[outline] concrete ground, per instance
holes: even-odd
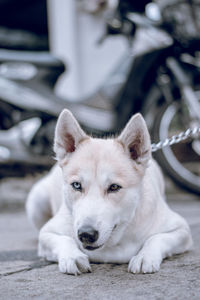
[[[37,233],[33,230],[29,224],[24,211],[24,203],[27,192],[34,181],[36,177],[28,177],[24,179],[5,179],[0,182],[0,299],[80,299],[191,299],[200,299],[200,198],[180,190],[175,187],[168,181],[167,188],[168,201],[171,207],[187,219],[191,227],[194,243],[194,248],[191,252],[165,260],[159,272],[154,274],[135,275],[127,273],[127,265],[107,264],[92,264],[92,273],[84,274],[76,277],[74,276],[62,274],[58,271],[57,264],[52,264],[38,258],[37,255]]]

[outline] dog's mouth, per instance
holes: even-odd
[[[84,245],[83,244],[84,249],[91,251],[97,250],[98,249],[104,246],[102,245],[104,244],[98,246]]]

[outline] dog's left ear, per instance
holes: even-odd
[[[131,159],[132,159],[137,162],[135,163],[146,165],[147,163],[151,157],[151,145],[149,133],[145,122],[141,114],[138,113],[132,117],[120,135],[117,139],[118,142],[122,143]]]
[[[61,112],[61,113],[58,119],[55,131],[54,146],[54,152],[56,153],[56,157],[60,164],[62,164],[63,159],[67,158],[67,156],[75,151],[79,144],[84,140],[88,138],[88,137],[84,131],[83,131],[78,123],[75,118],[69,110],[65,109]]]

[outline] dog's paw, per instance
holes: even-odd
[[[87,255],[86,255],[79,251],[78,255],[74,255],[71,257],[63,257],[59,259],[58,264],[60,272],[74,275],[78,275],[82,273],[83,272],[91,272],[91,269]]]
[[[132,259],[130,260],[128,268],[128,272],[136,274],[137,273],[153,273],[159,271],[162,260],[162,259],[160,256],[160,255],[144,253],[141,252],[137,255],[132,257]]]

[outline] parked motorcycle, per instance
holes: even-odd
[[[200,69],[200,44],[199,29],[195,33],[181,34],[178,30],[180,18],[175,18],[171,21],[168,14],[171,9],[167,5],[162,7],[163,21],[152,21],[144,15],[128,11],[121,13],[119,9],[107,23],[106,34],[122,34],[133,40],[139,29],[143,28],[153,33],[152,39],[161,31],[168,35],[168,43],[157,43],[155,47],[148,49],[136,55],[126,55],[98,91],[89,98],[74,102],[58,97],[54,94],[54,87],[57,80],[64,70],[63,63],[49,54],[16,52],[5,50],[0,50],[0,160],[1,166],[8,166],[8,162],[29,163],[46,166],[53,162],[48,159],[53,155],[52,150],[53,133],[57,117],[61,110],[66,107],[72,111],[83,127],[88,133],[99,136],[119,132],[133,113],[140,111],[145,117],[154,141],[160,141],[189,127],[193,128],[200,125],[200,91],[199,87]],[[192,138],[175,146],[163,148],[156,153],[157,160],[177,182],[186,188],[194,192],[200,193],[200,145],[199,134]],[[200,8],[197,1],[184,1],[191,13]],[[180,11],[180,2],[173,3],[173,11]],[[198,26],[192,17],[190,22],[195,22],[194,27]],[[169,1],[171,6],[173,1]]]

